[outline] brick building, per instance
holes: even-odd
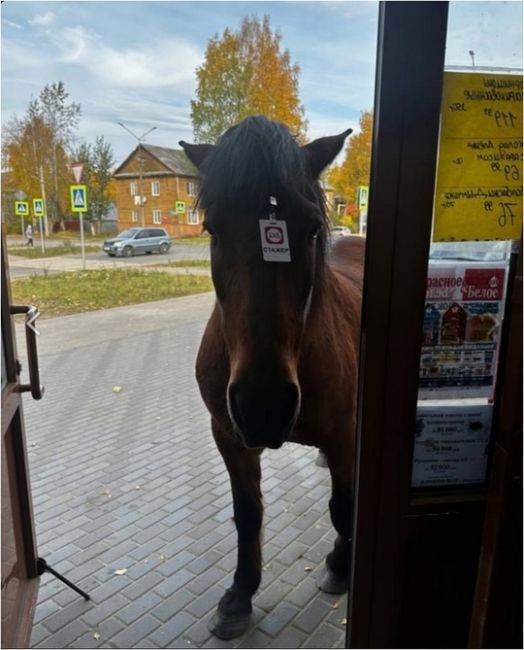
[[[148,226],[155,225],[162,226],[174,237],[199,235],[202,230],[202,212],[195,207],[198,190],[198,172],[182,150],[167,148],[140,143],[136,148],[116,170],[113,175],[116,182],[116,200],[118,211],[118,223],[119,229],[143,225]]]

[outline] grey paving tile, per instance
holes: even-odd
[[[340,644],[342,610],[331,610],[332,602],[317,591],[315,579],[334,538],[327,510],[330,489],[328,472],[314,466],[315,450],[293,445],[262,455],[264,501],[266,506],[263,583],[254,600],[253,620],[245,636],[231,643],[212,638],[206,626],[236,567],[236,532],[232,518],[232,504],[228,474],[212,439],[207,415],[194,380],[194,358],[205,319],[177,322],[177,302],[169,302],[174,315],[168,327],[136,332],[132,322],[109,326],[127,332],[125,337],[96,340],[101,328],[92,328],[83,346],[66,345],[76,318],[54,319],[53,337],[63,328],[60,343],[51,353],[40,347],[41,371],[47,386],[46,399],[36,405],[28,402],[26,412],[28,434],[37,447],[29,447],[36,523],[40,548],[47,560],[87,589],[93,599],[85,611],[74,593],[42,576],[33,647],[297,647],[314,642]],[[67,381],[80,367],[85,370],[75,383]],[[308,633],[302,628],[315,618],[318,627]],[[109,314],[87,315],[86,320],[107,318]],[[126,575],[115,576],[115,569],[126,568]],[[124,386],[118,395],[111,390],[114,385]]]
[[[279,604],[279,606],[273,609],[261,622],[257,627],[271,636],[274,637],[282,631],[287,624],[293,620],[299,611],[294,605],[285,602]]]
[[[173,640],[180,636],[184,631],[196,622],[195,618],[185,612],[180,612],[165,623],[161,624],[152,634],[147,633],[149,638],[160,647],[164,648],[169,647]]]
[[[160,622],[148,614],[147,614],[127,627],[110,639],[113,645],[112,647],[121,648],[131,648],[145,637],[147,636],[151,639],[151,633],[161,625]]]
[[[307,635],[301,631],[292,626],[287,627],[271,641],[268,647],[271,648],[300,648],[307,639]]]

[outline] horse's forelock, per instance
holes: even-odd
[[[231,128],[222,135],[215,149],[202,166],[203,177],[200,196],[200,203],[204,209],[213,206],[227,210],[248,210],[262,214],[269,206],[269,197],[274,195],[281,204],[287,202],[295,204],[316,203],[325,216],[323,203],[318,186],[311,181],[303,151],[286,126],[261,116],[248,118]]]

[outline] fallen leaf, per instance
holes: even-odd
[[[122,391],[122,387],[120,386],[114,386],[113,388],[113,392],[116,393],[118,393]]]
[[[105,489],[107,490],[104,490],[101,494],[108,497],[111,497],[112,495],[110,491],[111,490]]]
[[[93,633],[93,637],[95,640],[99,640],[100,638],[100,633],[96,632]]]
[[[303,568],[305,569],[303,570],[307,572],[312,571],[312,567],[307,566],[308,567]]]
[[[339,607],[339,602],[337,602],[332,605],[332,609],[338,609]]]
[[[340,619],[342,620],[340,621],[342,625],[347,625],[347,618],[342,618],[344,619]]]
[[[119,569],[114,571],[114,574],[119,576],[123,575],[127,573],[127,568],[122,568],[124,569]]]

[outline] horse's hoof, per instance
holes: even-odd
[[[229,640],[241,636],[248,628],[250,620],[250,614],[245,615],[235,614],[225,615],[219,611],[217,611],[210,621],[209,624],[209,630],[217,637],[223,640]]]
[[[318,586],[323,592],[331,594],[344,594],[348,589],[348,579],[342,579],[336,576],[327,566],[319,579]]]

